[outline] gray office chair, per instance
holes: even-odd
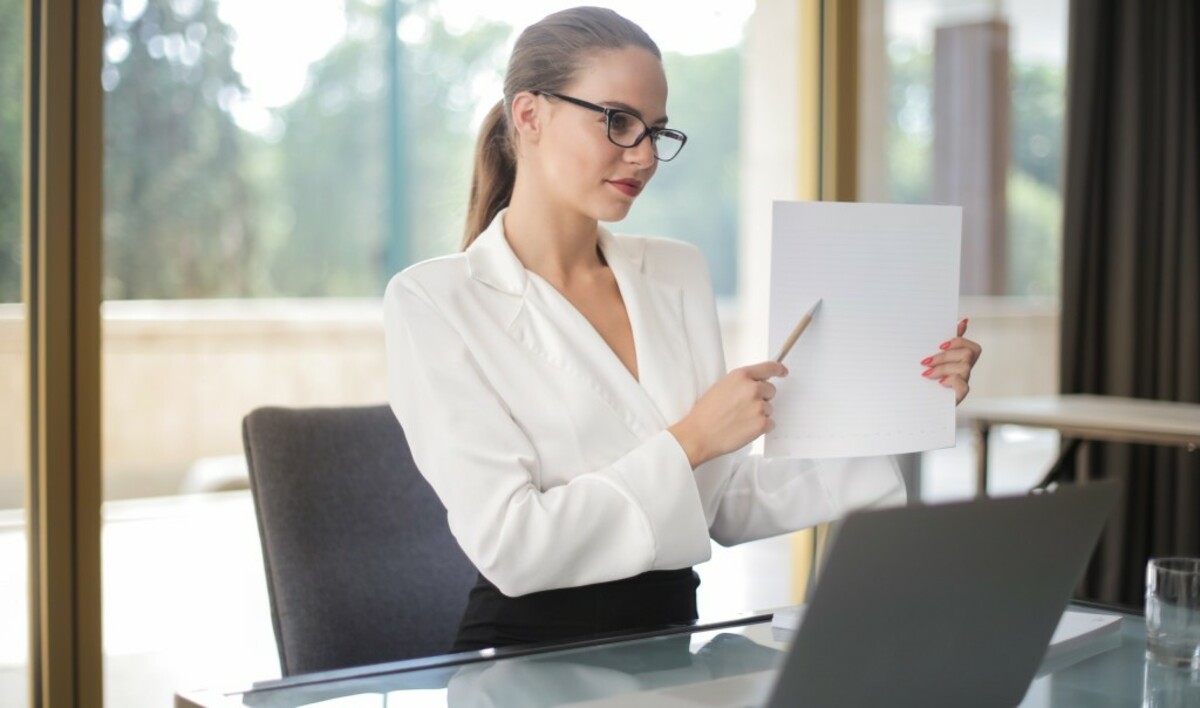
[[[283,676],[438,654],[450,650],[476,571],[449,532],[444,507],[416,468],[402,430],[390,409],[383,406],[299,409],[259,408],[243,420],[243,436],[262,547],[273,622]]]

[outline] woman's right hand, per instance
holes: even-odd
[[[686,453],[693,468],[709,460],[740,448],[774,428],[771,399],[775,396],[776,388],[768,379],[787,375],[787,368],[775,361],[767,361],[734,370],[721,379],[702,396],[684,418],[669,429]]]

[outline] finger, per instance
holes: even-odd
[[[968,323],[968,318],[964,318],[958,323],[957,330],[957,337],[963,337],[967,329]]]
[[[956,376],[968,381],[971,371],[971,367],[968,363],[962,362],[950,362],[928,368],[921,374],[927,378],[938,380],[950,376]]]
[[[938,349],[944,352],[961,349],[965,349],[971,352],[973,359],[977,359],[981,353],[982,349],[980,345],[972,340],[964,338],[956,338],[946,341],[939,345]]]
[[[974,353],[969,349],[965,347],[959,347],[950,349],[927,357],[920,362],[922,366],[928,367],[953,362],[960,362],[971,363],[974,357]]]
[[[756,364],[747,366],[741,369],[748,374],[752,379],[760,381],[775,377],[782,377],[787,375],[787,369],[783,364],[773,361],[767,361]]]
[[[773,416],[773,407],[771,403],[765,400],[762,405],[761,411],[764,416],[769,417]]]
[[[939,347],[944,351],[948,351],[954,349],[965,349],[970,350],[976,357],[982,350],[982,346],[973,340],[968,339],[964,337],[958,337],[948,341]]]
[[[777,388],[773,384],[763,381],[758,383],[759,397],[768,401],[774,398],[777,392]]]
[[[969,386],[968,382],[957,376],[949,376],[942,378],[939,382],[941,385],[954,390],[956,398],[956,405],[961,402],[969,392]]]
[[[973,352],[972,362],[977,362],[982,352],[982,348],[980,344],[972,340],[964,338],[962,341],[969,350]]]

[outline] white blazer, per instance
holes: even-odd
[[[744,449],[693,468],[668,427],[683,418],[700,396],[726,373],[711,282],[703,254],[693,246],[664,239],[616,236],[601,228],[599,244],[619,286],[632,328],[640,381],[633,377],[590,323],[550,283],[524,268],[504,237],[501,213],[465,252],[418,263],[393,277],[386,291],[384,309],[391,405],[405,432],[416,463],[447,508],[450,528],[468,557],[507,596],[626,578],[651,570],[678,569],[710,559],[710,537],[725,545],[771,536],[831,520],[853,508],[904,502],[904,485],[890,457],[831,460],[765,459]]]

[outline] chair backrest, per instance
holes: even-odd
[[[274,628],[283,676],[438,654],[450,651],[476,572],[449,531],[444,507],[415,467],[402,428],[387,406],[299,409],[259,408],[243,420],[243,436],[261,539]]]

